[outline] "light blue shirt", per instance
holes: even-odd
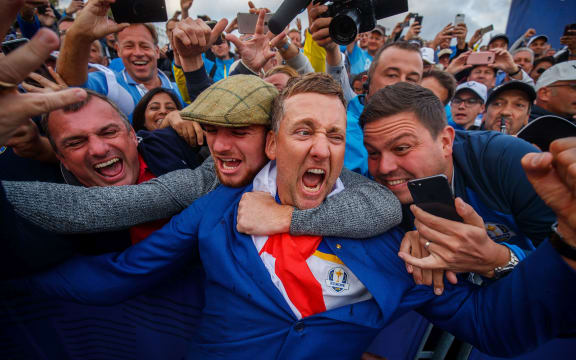
[[[118,72],[101,67],[99,67],[99,71],[89,73],[87,82],[82,87],[90,89],[106,96],[116,103],[122,112],[124,112],[131,120],[134,109],[140,100],[148,91],[144,85],[138,83],[130,77],[126,70]],[[158,70],[158,75],[162,83],[161,87],[167,89],[172,90],[178,97],[181,103],[184,104],[183,100],[176,84],[171,82],[164,73]]]
[[[357,172],[363,175],[368,175],[368,166],[367,162],[368,158],[368,154],[364,146],[363,139],[363,131],[359,123],[359,118],[365,106],[360,101],[360,96],[358,96],[349,102],[347,110],[346,146],[345,151],[344,166],[350,170]]]
[[[352,53],[347,53],[348,59],[350,63],[350,71],[352,75],[358,74],[368,70],[372,62],[373,58],[367,51],[362,49],[355,44]]]

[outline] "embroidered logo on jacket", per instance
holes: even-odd
[[[503,224],[489,223],[485,223],[485,227],[489,236],[493,241],[498,242],[506,241],[517,235],[507,226]]]
[[[6,151],[7,147],[5,146],[1,146],[0,149],[0,155]]]
[[[336,292],[339,293],[345,290],[349,290],[348,275],[344,269],[340,267],[336,267],[329,270],[328,274],[328,278],[326,281],[326,285]]]

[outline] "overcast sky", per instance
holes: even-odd
[[[418,13],[424,16],[422,37],[427,40],[431,40],[447,23],[454,22],[454,18],[457,13],[465,13],[470,37],[476,29],[493,24],[494,28],[493,34],[505,31],[511,0],[409,0],[409,11]],[[246,12],[248,8],[248,0],[195,0],[190,11],[191,15],[206,14],[215,20],[224,17],[232,20],[238,12]],[[257,7],[266,7],[274,11],[280,6],[282,0],[252,0]],[[380,20],[379,23],[391,30],[397,22],[401,21],[406,14],[403,14],[386,19]],[[166,0],[169,18],[180,6],[180,0]],[[300,16],[303,22],[303,26],[307,27],[307,19],[302,13]],[[66,7],[70,0],[60,0],[61,7]],[[490,33],[483,38],[484,44],[488,41]],[[392,0],[380,0],[384,1],[394,1]]]

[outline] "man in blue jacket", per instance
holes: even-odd
[[[319,356],[342,359],[358,358],[380,329],[402,314],[413,309],[489,353],[505,356],[527,351],[557,335],[576,328],[576,313],[573,308],[576,263],[565,262],[548,243],[543,245],[512,274],[503,280],[484,288],[467,283],[447,287],[444,296],[438,297],[430,289],[415,285],[396,254],[403,233],[393,230],[381,236],[361,241],[342,238],[292,237],[287,234],[265,237],[243,235],[236,230],[238,203],[247,191],[266,191],[282,203],[305,209],[318,206],[326,197],[345,190],[338,178],[343,165],[346,124],[344,101],[340,87],[326,74],[308,74],[292,84],[276,102],[272,130],[266,139],[266,155],[273,160],[260,171],[252,184],[237,188],[222,186],[196,202],[159,231],[122,253],[73,260],[53,273],[46,274],[29,283],[30,289],[88,302],[105,302],[139,293],[172,274],[198,253],[206,275],[205,304],[200,324],[192,336],[188,359],[259,358],[299,359]],[[235,166],[229,163],[223,169]]]

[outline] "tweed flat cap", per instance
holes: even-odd
[[[229,127],[239,127],[251,125],[270,125],[270,119],[274,100],[278,93],[277,89],[272,84],[268,83],[256,76],[250,75],[234,75],[213,84],[198,96],[194,102],[180,112],[182,119],[195,121],[204,124]]]

